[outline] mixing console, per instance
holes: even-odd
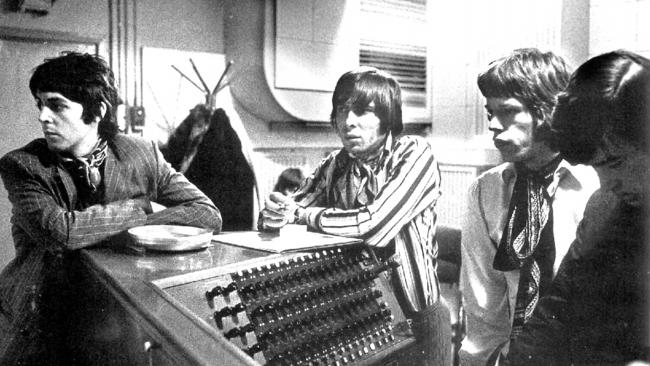
[[[399,364],[398,353],[416,345],[409,323],[400,309],[388,279],[396,264],[378,261],[371,251],[361,246],[346,246],[306,253],[274,256],[240,263],[227,269],[222,273],[212,273],[199,278],[191,278],[165,287],[164,291],[183,304],[260,364],[273,365],[370,365]]]

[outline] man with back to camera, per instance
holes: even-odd
[[[69,53],[47,60],[35,69],[29,85],[39,111],[38,117],[44,136],[4,156],[0,161],[0,173],[12,204],[12,230],[17,257],[1,272],[0,282],[0,365],[45,365],[68,364],[72,361],[63,357],[66,324],[74,320],[74,277],[71,270],[78,261],[75,250],[102,243],[134,226],[157,224],[173,224],[203,227],[219,232],[221,227],[221,216],[214,204],[179,173],[175,172],[163,158],[156,145],[143,139],[119,134],[115,118],[115,110],[119,102],[113,74],[104,60],[89,54]]]
[[[567,161],[592,165],[598,174],[602,186],[590,199],[573,243],[563,261],[548,293],[540,301],[531,318],[511,346],[509,358],[512,365],[647,365],[650,360],[650,329],[648,288],[650,290],[649,249],[650,163],[650,59],[623,49],[596,56],[581,65],[572,76],[567,89],[560,95],[551,123],[551,140]]]
[[[560,158],[559,152],[549,147],[547,140],[548,122],[558,94],[566,87],[570,74],[569,68],[559,56],[534,49],[519,49],[504,57],[491,62],[486,70],[478,75],[478,86],[486,100],[486,111],[495,146],[499,149],[504,163],[480,175],[469,188],[467,212],[462,225],[460,288],[467,320],[467,335],[462,344],[460,355],[462,365],[479,365],[494,364],[502,353],[506,354],[510,340],[516,337],[531,314],[539,297],[545,293],[571,243],[589,197],[598,187],[598,179],[593,169],[581,165],[573,166]]]
[[[262,228],[278,228],[288,223],[307,225],[309,229],[329,234],[361,238],[370,246],[381,259],[395,258],[400,264],[392,280],[406,316],[413,319],[413,328],[416,338],[424,344],[424,355],[414,355],[414,365],[445,365],[451,362],[451,342],[449,312],[440,301],[439,286],[436,273],[437,245],[435,240],[436,216],[434,209],[440,193],[440,175],[437,162],[427,141],[417,136],[398,136],[402,130],[401,93],[398,82],[389,74],[374,68],[364,67],[343,74],[338,80],[332,99],[331,123],[344,146],[324,159],[293,196],[287,197],[279,192],[272,193],[266,201],[260,222]]]

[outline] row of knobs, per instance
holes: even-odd
[[[232,278],[237,281],[245,281],[259,279],[273,273],[295,269],[305,266],[312,263],[326,261],[337,260],[343,263],[353,264],[358,263],[364,259],[363,255],[349,256],[343,256],[340,249],[332,250],[313,253],[275,263],[247,269],[231,274]]]
[[[254,296],[257,292],[264,291],[276,291],[283,287],[285,288],[297,285],[301,283],[310,282],[319,277],[326,278],[324,276],[345,273],[349,266],[344,260],[321,266],[313,267],[296,272],[283,276],[279,276],[275,278],[246,285],[240,291],[241,294]],[[231,293],[238,290],[237,281],[243,280],[245,276],[241,275],[233,275],[233,278],[237,277],[235,280],[226,286],[216,286],[210,290],[206,291],[205,296],[208,302],[212,302],[216,296],[227,296]],[[356,280],[361,281],[373,280],[379,274],[392,266],[385,264],[371,270],[367,270],[356,276]],[[350,263],[356,263],[357,259],[349,258]],[[355,281],[354,277],[348,281]],[[251,269],[258,271],[260,269]],[[274,263],[272,267],[277,265]],[[343,283],[344,287],[347,284]]]
[[[300,317],[294,322],[311,317],[319,317],[322,321],[325,314],[329,314],[338,310],[342,314],[346,314],[354,311],[359,312],[352,307],[368,306],[372,306],[372,300],[381,297],[381,291],[377,290],[365,289],[364,292],[351,293],[329,298],[324,297],[312,299],[308,296],[303,298],[306,294],[290,299],[285,299],[279,302],[271,303],[256,308],[249,313],[253,321],[262,328],[266,327],[267,323],[271,324],[278,319],[283,319],[283,323],[288,323],[293,317]]]
[[[254,295],[258,292],[277,289],[281,286],[289,287],[294,286],[300,283],[308,282],[316,276],[325,273],[333,274],[335,271],[343,268],[343,264],[339,262],[335,262],[327,266],[314,267],[271,279],[248,284],[239,290],[242,295]],[[241,281],[244,277],[232,275],[236,279],[226,286],[217,286],[205,292],[205,296],[208,302],[212,302],[216,296],[228,296],[229,294],[238,290],[237,281]]]
[[[306,310],[312,300],[325,298],[326,295],[341,293],[341,291],[333,292],[335,291],[328,291],[323,288],[319,288],[307,293],[305,293],[281,300],[281,301],[269,303],[258,307],[251,311],[251,315],[255,317],[261,316],[267,313],[276,311],[292,313],[298,310]],[[367,301],[381,297],[381,291],[377,290],[372,290],[370,293],[362,295],[362,301]],[[339,298],[336,296],[332,296],[332,298]]]
[[[386,329],[385,323],[390,317],[390,313],[383,310],[365,319],[361,319],[334,332],[276,354],[269,359],[269,365],[282,365],[302,361],[311,360],[311,364],[329,364],[329,361],[338,359],[340,363],[353,362],[357,357],[361,357],[394,340],[392,333]],[[269,345],[262,343],[260,347],[266,349]]]
[[[240,295],[245,302],[255,302],[255,299],[260,298],[281,296],[282,292],[305,284],[309,284],[313,285],[318,283],[317,278],[324,279],[323,273],[329,273],[331,276],[337,273],[345,279],[334,283],[330,281],[321,281],[328,282],[312,292],[309,296],[322,296],[328,293],[344,290],[356,287],[365,282],[375,279],[380,271],[384,268],[371,270],[367,269],[349,276],[349,271],[344,271],[339,265],[332,265],[327,267],[328,272],[323,271],[320,267],[314,267],[289,274],[254,283],[250,283],[239,288],[235,281],[225,287],[217,286],[210,290],[206,291],[205,296],[209,303],[217,296],[221,295],[226,296],[230,293],[237,290]],[[336,269],[341,270],[336,273]]]
[[[256,297],[260,295],[267,296],[280,290],[296,287],[304,284],[313,283],[331,278],[335,276],[341,276],[347,274],[354,268],[340,261],[336,261],[325,265],[314,266],[264,280],[257,281],[244,286],[240,290],[241,295],[251,297]]]
[[[369,304],[352,303],[339,306],[303,319],[298,319],[283,326],[266,331],[258,336],[258,341],[273,345],[274,352],[281,352],[295,348],[297,344],[303,343],[307,340],[316,339],[314,346],[319,346],[332,339],[342,342],[358,334],[371,331],[379,325],[391,320],[391,311],[385,306],[378,310]]]

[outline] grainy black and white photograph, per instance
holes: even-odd
[[[528,366],[599,365],[650,366],[650,0],[0,0],[0,345],[0,365],[39,366],[97,365],[332,366]]]

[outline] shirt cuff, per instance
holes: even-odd
[[[308,207],[303,209],[298,209],[298,221],[297,223],[301,224],[305,224],[312,228],[314,228],[320,231],[320,219],[321,213],[326,209],[321,207]]]

